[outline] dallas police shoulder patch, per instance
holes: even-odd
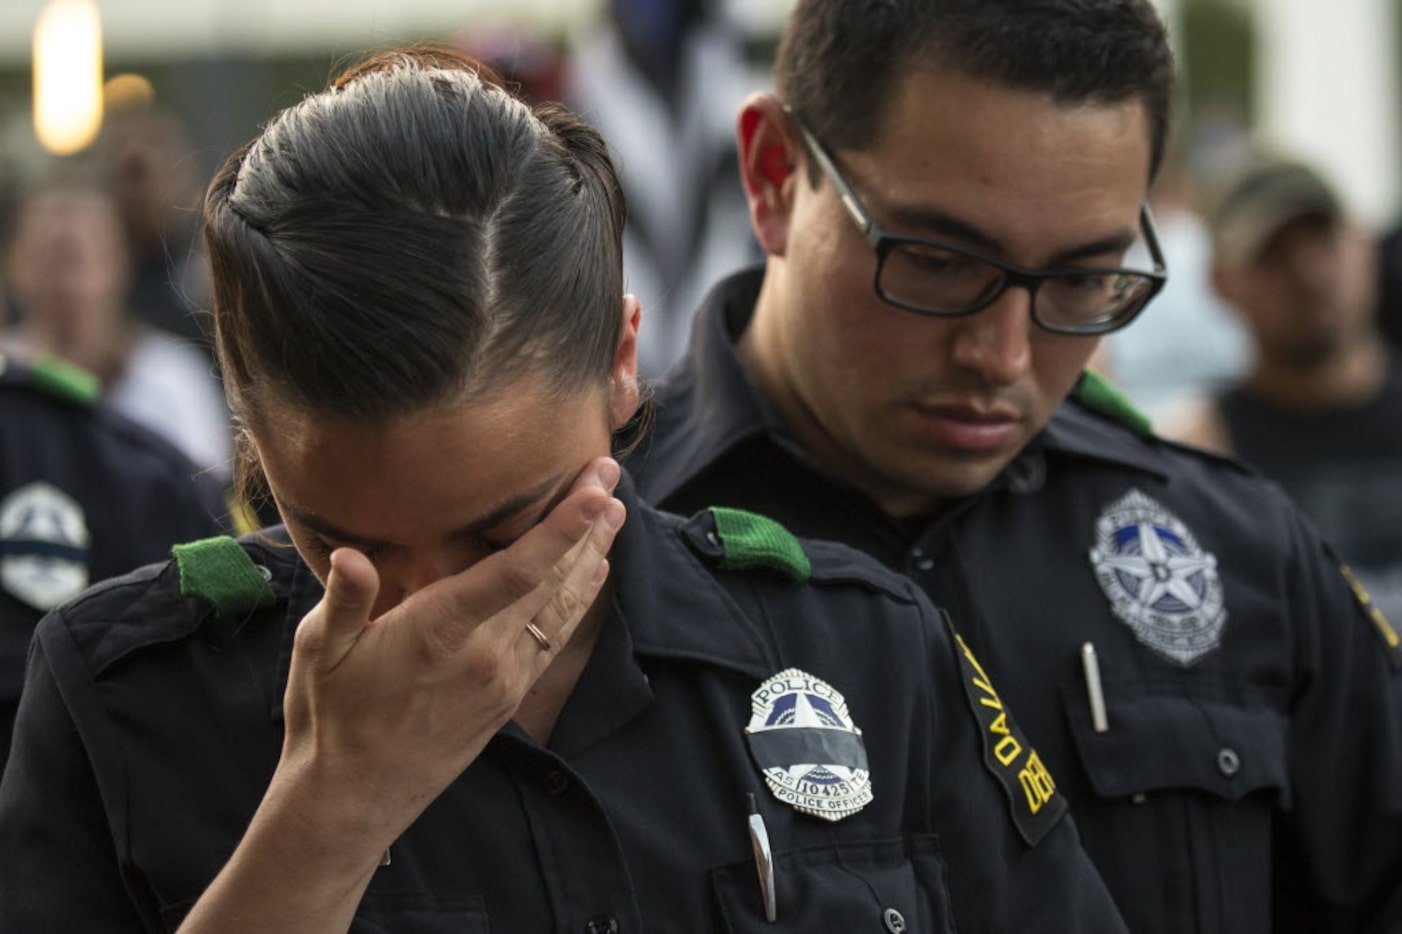
[[[78,595],[89,584],[89,557],[90,535],[82,507],[66,493],[45,481],[34,481],[16,489],[0,500],[0,585],[15,597],[34,608],[45,612]]]
[[[842,694],[824,681],[792,667],[767,679],[752,695],[752,717],[745,731],[750,753],[775,798],[800,812],[835,822],[857,812],[873,800],[868,762],[861,731],[852,721]]]
[[[1203,550],[1187,527],[1165,507],[1135,488],[1107,507],[1096,521],[1095,544],[1088,553],[1095,577],[1117,617],[1131,629],[1139,641],[1164,658],[1183,667],[1190,666],[1218,647],[1227,616],[1216,556]]]
[[[1001,786],[1008,800],[1011,817],[1020,835],[1029,846],[1036,846],[1054,827],[1069,808],[1066,799],[1057,792],[1054,780],[1037,753],[1005,707],[991,681],[963,638],[956,635],[964,690],[971,708],[980,725],[984,751],[984,764]]]

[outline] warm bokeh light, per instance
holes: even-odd
[[[150,80],[141,75],[133,73],[122,73],[109,78],[104,85],[103,94],[105,111],[139,110],[151,107],[154,102],[155,90]]]
[[[80,151],[93,141],[100,129],[103,111],[102,48],[100,16],[94,0],[52,0],[41,13],[35,26],[33,44],[34,116],[36,133],[42,145],[53,154],[66,155]]]

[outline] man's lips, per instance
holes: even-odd
[[[986,407],[964,404],[915,405],[915,410],[926,432],[940,444],[973,452],[992,451],[1003,447],[1012,442],[1020,421],[1015,413],[1003,407]]]

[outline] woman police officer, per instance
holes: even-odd
[[[1121,930],[1117,915],[1079,847],[1049,775],[1013,775],[999,764],[1010,745],[1026,744],[976,663],[912,586],[841,547],[800,543],[758,516],[711,510],[685,523],[639,504],[609,453],[611,436],[637,409],[637,303],[621,297],[622,194],[602,140],[575,116],[553,106],[531,110],[476,64],[446,53],[410,50],[379,55],[280,115],[215,175],[205,206],[218,352],[251,467],[263,475],[286,526],[238,543],[214,539],[177,549],[177,560],[100,586],[45,618],[35,642],[10,768],[0,786],[0,928],[159,931],[580,931]]]

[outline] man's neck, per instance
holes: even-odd
[[[794,390],[782,371],[783,341],[775,316],[765,312],[768,303],[782,301],[772,277],[766,276],[749,325],[736,340],[735,351],[739,362],[777,412],[791,438],[805,451],[828,476],[855,487],[875,503],[886,516],[897,520],[934,514],[944,503],[931,495],[893,485],[846,451]]]
[[[1390,362],[1388,350],[1378,334],[1371,332],[1343,347],[1337,353],[1305,369],[1260,358],[1245,382],[1246,392],[1276,409],[1301,412],[1316,412],[1362,404],[1375,396],[1386,380]]]

